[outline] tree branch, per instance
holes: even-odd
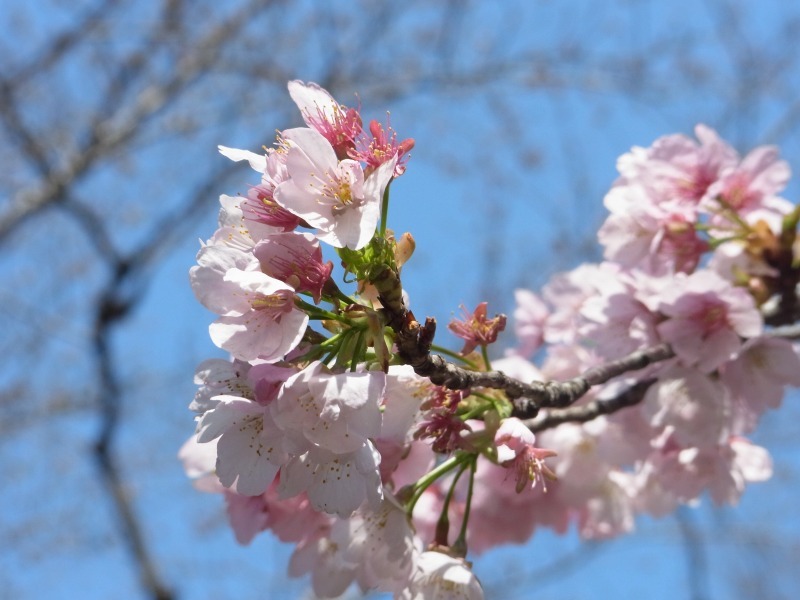
[[[412,366],[417,374],[428,378],[432,383],[452,389],[467,389],[473,387],[483,387],[503,390],[514,404],[513,415],[523,419],[535,417],[542,407],[556,407],[561,408],[571,405],[585,394],[592,386],[601,385],[622,374],[641,369],[654,363],[666,360],[675,356],[668,344],[662,344],[635,352],[618,360],[590,369],[583,375],[563,382],[539,382],[523,383],[498,371],[481,372],[468,370],[451,363],[441,356],[430,353],[436,329],[436,320],[428,317],[422,326],[405,306],[402,297],[402,287],[397,273],[389,267],[385,267],[371,277],[371,283],[377,288],[387,324],[394,330],[397,349],[403,362]]]

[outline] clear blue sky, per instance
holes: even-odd
[[[619,1],[596,14],[596,2],[513,2],[514,8],[473,8],[458,20],[458,35],[475,43],[453,55],[451,70],[478,58],[481,40],[507,44],[507,54],[531,40],[561,56],[585,42],[598,68],[584,80],[579,55],[544,80],[545,93],[525,91],[521,80],[450,91],[433,86],[389,107],[373,100],[367,90],[358,89],[365,113],[378,117],[388,108],[400,137],[415,137],[417,144],[406,175],[392,187],[391,221],[396,232],[412,231],[418,251],[402,273],[416,315],[435,315],[441,325],[440,341],[455,345],[443,327],[462,302],[470,307],[487,298],[492,312],[513,310],[511,293],[517,286],[539,287],[553,273],[599,257],[593,234],[603,217],[602,196],[615,177],[615,158],[633,145],[647,145],[661,134],[691,131],[695,122],[710,124],[743,150],[764,141],[779,143],[793,167],[800,169],[800,139],[783,118],[790,114],[800,70],[778,35],[787,35],[786,2],[752,3],[736,22],[724,19],[724,3]],[[301,598],[307,582],[285,578],[290,549],[262,534],[250,547],[238,547],[225,523],[221,498],[195,492],[184,477],[175,452],[194,427],[188,409],[195,363],[219,354],[206,335],[211,316],[195,302],[186,278],[201,238],[208,238],[215,228],[216,213],[212,209],[163,262],[132,321],[115,337],[116,351],[124,357],[125,415],[117,449],[164,579],[185,599],[224,598]],[[562,538],[540,531],[526,546],[499,549],[477,559],[474,567],[489,590],[506,589],[488,597],[553,599],[646,598],[652,599],[757,597],[760,578],[768,577],[775,598],[789,598],[800,585],[796,571],[800,522],[796,514],[799,454],[795,439],[798,397],[789,397],[781,413],[769,415],[754,440],[772,450],[776,462],[774,480],[748,489],[739,508],[714,511],[707,506],[658,521],[641,518],[637,534],[582,551],[574,534]],[[88,413],[59,417],[9,431],[0,442],[4,473],[0,478],[0,533],[11,541],[0,554],[0,598],[142,598],[88,452],[98,422]],[[708,595],[691,597],[687,556],[706,565],[700,587]],[[234,127],[219,134],[218,143],[237,147],[250,141],[249,132]],[[216,191],[235,195],[256,181],[244,165],[238,181]],[[680,523],[699,532],[703,544],[688,555]],[[787,54],[786,70],[766,74],[757,65]],[[635,78],[637,62],[647,63],[658,76],[646,85]],[[547,568],[577,551],[585,566]],[[696,89],[694,93],[689,71],[700,63],[708,67]],[[664,49],[665,60],[653,40],[667,37],[686,50]],[[209,168],[224,159],[209,148],[199,168]],[[751,69],[749,85],[769,90],[764,99],[742,82],[743,69]],[[287,70],[291,77],[315,79],[314,68]],[[278,119],[266,129],[281,129],[291,124]],[[424,16],[407,14],[409,27]],[[796,202],[796,183],[786,196]],[[287,93],[284,112],[293,109]],[[75,73],[78,84],[88,73]]]

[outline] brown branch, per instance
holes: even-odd
[[[412,366],[417,374],[428,378],[432,383],[452,389],[466,389],[474,387],[483,387],[503,390],[514,404],[513,415],[523,419],[535,417],[541,407],[567,407],[579,399],[593,386],[605,383],[617,376],[644,368],[654,363],[666,360],[675,356],[668,344],[662,344],[635,352],[618,360],[588,370],[584,375],[562,382],[539,382],[523,383],[498,371],[481,372],[468,370],[451,363],[441,356],[430,353],[436,327],[435,319],[427,318],[423,326],[405,306],[402,297],[402,287],[397,273],[387,265],[371,276],[371,283],[377,288],[387,324],[394,330],[398,354],[405,364]]]
[[[252,0],[228,19],[216,27],[193,47],[186,49],[186,58],[178,63],[167,81],[147,87],[135,98],[131,106],[120,107],[114,114],[91,125],[86,145],[65,158],[63,168],[49,172],[38,184],[22,190],[13,197],[9,207],[0,216],[0,243],[4,240],[18,225],[47,207],[62,200],[66,189],[78,181],[88,173],[99,159],[109,156],[132,139],[140,131],[145,123],[161,112],[207,71],[208,67],[215,62],[223,46],[248,24],[256,10],[270,5],[273,0]]]
[[[582,423],[590,421],[602,415],[610,414],[624,408],[636,405],[642,401],[647,390],[655,381],[655,379],[648,379],[636,383],[618,395],[610,399],[596,400],[588,404],[580,406],[574,406],[562,409],[552,409],[533,418],[524,421],[525,425],[534,433],[555,427],[563,423],[572,422]]]

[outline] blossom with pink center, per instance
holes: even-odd
[[[291,97],[300,110],[306,125],[321,134],[330,143],[339,159],[346,158],[355,147],[355,142],[362,130],[362,121],[358,110],[341,105],[325,90],[314,83],[304,83],[298,80],[289,81],[288,88]]]
[[[376,119],[370,122],[369,128],[371,139],[360,135],[357,152],[352,150],[349,157],[367,163],[366,172],[369,173],[391,159],[396,156],[397,160],[394,171],[394,176],[399,178],[405,171],[407,162],[410,157],[409,152],[413,149],[415,142],[411,137],[398,142],[396,133],[387,119],[386,130]]]
[[[728,207],[733,208],[741,217],[757,211],[773,212],[782,215],[788,213],[794,206],[789,202],[776,196],[786,185],[790,176],[790,170],[786,161],[779,159],[778,149],[773,146],[762,146],[753,150],[734,168],[727,169],[720,178],[709,190],[709,197],[718,198]],[[708,204],[708,210],[719,213],[719,206],[711,199]]]
[[[426,551],[419,555],[409,581],[407,588],[395,596],[396,600],[483,600],[484,596],[482,586],[466,561],[435,551]]]
[[[518,494],[527,487],[535,487],[540,480],[545,488],[544,479],[556,479],[555,473],[544,463],[544,459],[557,455],[553,451],[534,447],[535,436],[519,419],[512,417],[503,420],[495,435],[494,441],[497,448],[497,461],[501,465],[514,470],[516,479],[516,490]]]
[[[198,441],[203,443],[218,439],[217,448],[216,473],[221,483],[226,487],[235,489],[239,494],[251,496],[262,494],[272,482],[287,459],[284,449],[283,435],[270,416],[268,408],[250,400],[231,396],[219,396],[217,406],[203,415],[198,425]]]
[[[463,320],[452,319],[447,328],[458,337],[466,341],[461,352],[462,356],[468,354],[478,346],[484,347],[495,342],[499,333],[505,329],[506,323],[506,316],[501,314],[487,320],[487,302],[481,302],[476,308],[472,315],[467,312],[466,308],[462,306],[464,316]]]
[[[266,150],[266,155],[260,155],[247,151],[219,146],[220,153],[234,161],[247,160],[253,169],[261,173],[262,179],[260,184],[252,187],[248,192],[247,196],[236,198],[237,203],[234,207],[240,211],[243,219],[252,222],[259,223],[285,231],[291,231],[299,225],[301,219],[274,202],[274,190],[279,184],[288,179],[288,174],[285,163],[286,153],[284,148]]]
[[[709,189],[723,171],[735,165],[738,159],[738,154],[711,129],[701,124],[696,126],[695,133],[700,143],[680,134],[664,136],[658,139],[648,148],[634,147],[631,152],[620,157],[617,167],[622,176],[615,186],[636,185],[644,186],[652,203],[680,205],[692,210],[709,194]]]
[[[741,348],[740,337],[749,338],[757,336],[761,333],[763,325],[761,316],[752,298],[746,290],[734,286],[715,273],[708,271],[699,271],[687,277],[675,278],[672,285],[661,291],[657,309],[668,318],[656,327],[663,341],[669,343],[682,362],[688,366],[694,366],[707,373],[734,357]]]
[[[217,346],[228,351],[236,358],[247,362],[258,358],[271,363],[280,360],[300,342],[307,326],[308,316],[294,306],[294,289],[284,283],[261,272],[229,269],[222,280],[231,292],[226,299],[218,304],[208,301],[203,303],[210,309],[223,315],[209,327],[210,338]]]
[[[277,203],[302,218],[310,225],[320,230],[317,235],[321,240],[338,248],[344,247],[359,249],[366,245],[373,236],[380,216],[380,207],[384,192],[392,177],[396,162],[396,156],[380,166],[366,178],[361,164],[354,160],[346,159],[340,162],[329,142],[315,130],[306,128],[286,130],[283,134],[288,146],[286,162],[290,178],[276,188],[274,197]]]
[[[450,390],[440,386],[432,386],[429,397],[421,406],[424,412],[422,419],[414,434],[414,439],[421,440],[432,440],[433,450],[438,453],[449,453],[461,447],[462,443],[462,433],[470,431],[469,427],[456,413],[459,403],[468,393],[458,390]]]
[[[245,199],[241,197],[234,197],[223,195],[219,199],[221,207],[219,215],[219,227],[207,244],[211,245],[232,247],[246,253],[252,253],[253,248],[258,242],[283,229],[274,225],[246,218],[243,206]]]
[[[697,216],[694,210],[688,210],[676,204],[661,205],[646,201],[644,188],[635,184],[613,188],[606,197],[606,204],[611,213],[598,232],[598,241],[605,247],[604,256],[607,260],[612,260],[627,268],[637,267],[655,275],[662,275],[677,272],[690,272],[695,269],[703,253],[709,249],[708,244],[700,238],[695,227]]]
[[[274,199],[274,189],[261,184],[249,189],[246,197],[240,200],[240,207],[245,219],[278,228],[285,232],[292,231],[300,225],[302,219],[279,205]]]
[[[316,303],[320,302],[323,287],[329,279],[333,266],[332,262],[323,263],[319,241],[312,234],[290,232],[274,234],[259,243],[254,250],[254,255],[259,261],[263,272],[286,283],[299,292],[304,291],[310,293]]]

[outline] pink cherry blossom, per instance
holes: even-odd
[[[736,504],[745,488],[747,483],[765,481],[772,476],[772,461],[767,451],[743,438],[733,436],[723,443],[702,448],[684,448],[667,453],[663,460],[656,462],[656,467],[649,472],[650,499],[655,501],[655,493],[663,494],[662,499],[656,501],[664,504],[661,514],[674,509],[675,501],[686,503],[698,498],[704,491],[708,491],[715,504]],[[669,503],[669,498],[673,498],[673,504]]]
[[[736,359],[724,365],[721,380],[736,399],[757,417],[766,410],[779,408],[787,386],[800,387],[800,358],[790,341],[782,339],[761,337],[747,341],[742,347]]]
[[[370,172],[396,156],[397,160],[394,171],[394,176],[399,178],[405,171],[407,162],[410,156],[409,152],[413,149],[415,142],[411,137],[398,142],[396,133],[392,128],[387,116],[387,124],[386,129],[376,120],[370,121],[369,128],[371,138],[361,135],[357,141],[357,150],[350,152],[350,158],[364,162],[367,166],[366,171]]]
[[[325,90],[314,83],[304,83],[298,80],[289,81],[288,87],[291,98],[299,108],[306,125],[321,134],[330,144],[340,159],[348,156],[355,148],[355,141],[362,130],[362,121],[358,111],[340,104]]]
[[[209,327],[210,338],[217,346],[230,352],[234,357],[247,361],[259,358],[264,361],[273,362],[280,360],[300,342],[308,322],[308,316],[294,306],[294,289],[284,283],[261,272],[228,269],[223,279],[229,293],[222,303],[206,302],[207,307],[223,315]]]
[[[333,266],[332,262],[323,263],[321,247],[312,234],[288,232],[272,235],[258,244],[254,250],[254,255],[259,261],[263,272],[286,283],[299,292],[304,291],[310,293],[316,304],[320,302],[323,287],[329,279]]]
[[[319,447],[313,447],[304,454],[290,458],[282,470],[279,486],[279,491],[282,498],[288,498],[306,491],[313,509],[346,518],[365,502],[377,508],[384,497],[379,472],[380,456],[371,441],[367,441],[356,451],[345,453],[334,453]]]
[[[198,264],[192,267],[189,272],[191,286],[195,296],[201,304],[210,310],[219,314],[225,314],[236,309],[240,303],[237,297],[237,285],[225,280],[226,273],[233,269],[244,271],[255,271],[259,270],[259,264],[253,255],[239,249],[220,245],[208,245],[202,247],[196,256]]]
[[[373,236],[380,216],[380,205],[385,189],[392,177],[396,162],[396,157],[383,164],[366,178],[359,162],[349,159],[339,161],[331,145],[323,136],[313,129],[299,128],[287,130],[283,134],[288,143],[287,164],[290,179],[276,187],[275,200],[283,207],[302,218],[310,225],[319,229],[318,238],[334,246],[359,249],[366,245]]]
[[[488,320],[487,315],[487,302],[481,302],[472,314],[468,313],[466,308],[462,306],[464,316],[463,320],[452,319],[447,328],[458,337],[466,341],[460,354],[465,355],[470,353],[478,346],[484,347],[495,342],[499,333],[505,329],[506,323],[506,316],[502,314]]]
[[[225,492],[226,507],[229,523],[238,543],[242,545],[248,545],[258,533],[266,529],[268,520],[268,509],[262,495],[256,496],[247,496],[229,492]]]
[[[482,587],[466,561],[459,558],[455,558],[440,552],[428,551],[423,553],[418,557],[407,588],[394,597],[398,600],[483,600],[484,596]]]
[[[291,439],[295,447],[291,451],[296,454],[303,454],[312,444],[334,453],[344,454],[359,450],[369,438],[377,437],[380,433],[381,421],[379,402],[385,387],[385,375],[381,372],[345,373],[330,373],[319,362],[315,362],[287,380],[271,408],[276,422]]]
[[[237,540],[241,544],[247,544],[261,531],[268,529],[282,541],[296,543],[312,537],[319,531],[328,529],[332,521],[331,517],[313,509],[306,495],[302,494],[286,499],[279,499],[277,478],[262,495],[256,496],[243,496],[228,490],[225,494],[228,518]]]
[[[219,227],[212,237],[208,242],[211,245],[220,245],[235,248],[247,253],[251,253],[255,245],[260,241],[267,238],[274,233],[284,231],[281,223],[272,224],[260,219],[258,220],[249,218],[247,203],[247,198],[222,195],[219,200],[221,206],[219,216]]]
[[[541,480],[546,489],[546,484],[543,479],[555,479],[555,473],[545,464],[544,459],[557,455],[552,451],[534,447],[535,435],[518,419],[512,417],[504,420],[495,434],[494,440],[497,450],[497,460],[500,465],[513,469],[515,473],[517,494],[527,487],[534,487]]]
[[[619,158],[618,167],[621,177],[614,187],[634,184],[644,186],[653,203],[680,205],[692,210],[710,193],[709,188],[719,177],[722,172],[736,164],[738,156],[734,149],[726,143],[711,129],[701,124],[694,129],[700,144],[681,134],[662,136],[648,148],[634,147],[631,152]]]
[[[201,414],[214,407],[219,401],[213,397],[221,395],[232,395],[252,399],[253,391],[248,381],[247,376],[250,366],[247,362],[237,360],[209,359],[202,362],[195,370],[194,383],[200,387],[195,395],[194,399],[190,405],[190,409]]]
[[[339,598],[353,582],[355,577],[356,565],[349,561],[338,545],[329,538],[330,531],[320,530],[315,536],[302,540],[297,546],[290,559],[289,566],[289,576],[294,577],[300,577],[306,574],[311,573],[311,586],[315,596],[319,598]]]
[[[246,399],[232,396],[220,396],[217,406],[204,414],[198,425],[198,441],[202,443],[218,439],[217,448],[216,472],[223,486],[235,489],[239,494],[251,496],[262,494],[275,478],[280,468],[287,460],[282,433],[271,419],[268,408]]]
[[[379,507],[375,510],[366,505],[360,508],[347,520],[338,520],[333,526],[330,538],[344,554],[346,560],[355,566],[355,579],[363,592],[376,589],[383,591],[398,593],[405,588],[414,565],[414,559],[419,550],[420,542],[415,537],[404,510],[390,494],[386,494]]]
[[[790,176],[790,170],[787,162],[778,158],[778,148],[772,146],[762,146],[753,150],[734,168],[727,169],[716,183],[709,189],[709,197],[718,198],[727,206],[735,210],[739,215],[744,216],[757,211],[764,213],[772,212],[780,216],[786,214],[793,208],[792,204],[776,195],[785,187]],[[713,212],[719,212],[719,206],[714,205],[715,200],[709,200],[708,209]]]
[[[215,472],[217,452],[216,443],[200,443],[197,438],[197,434],[193,434],[180,448],[178,456],[182,463],[187,476],[191,479],[195,488],[203,492],[216,493],[222,493],[225,488],[220,482]]]
[[[694,215],[685,211],[668,210],[674,206],[667,207],[641,202],[642,189],[635,186],[625,186],[612,189],[607,198],[607,204],[611,205],[610,200],[626,196],[625,200],[607,219],[598,232],[598,240],[605,247],[604,256],[607,260],[612,260],[627,268],[637,267],[655,275],[662,275],[678,272],[692,272],[698,264],[702,255],[709,249],[708,243],[698,236]]]
[[[544,342],[544,327],[550,312],[547,306],[539,296],[528,290],[518,289],[514,292],[516,307],[513,314],[514,320],[514,330],[519,346],[512,351],[527,358],[534,354]]]
[[[751,296],[744,289],[735,287],[715,273],[708,271],[700,271],[684,278],[676,278],[672,285],[661,292],[658,309],[668,318],[656,327],[663,341],[670,343],[677,356],[688,366],[696,366],[701,370],[708,372],[734,357],[741,347],[740,336],[746,338],[760,335],[762,328],[762,319]]]

